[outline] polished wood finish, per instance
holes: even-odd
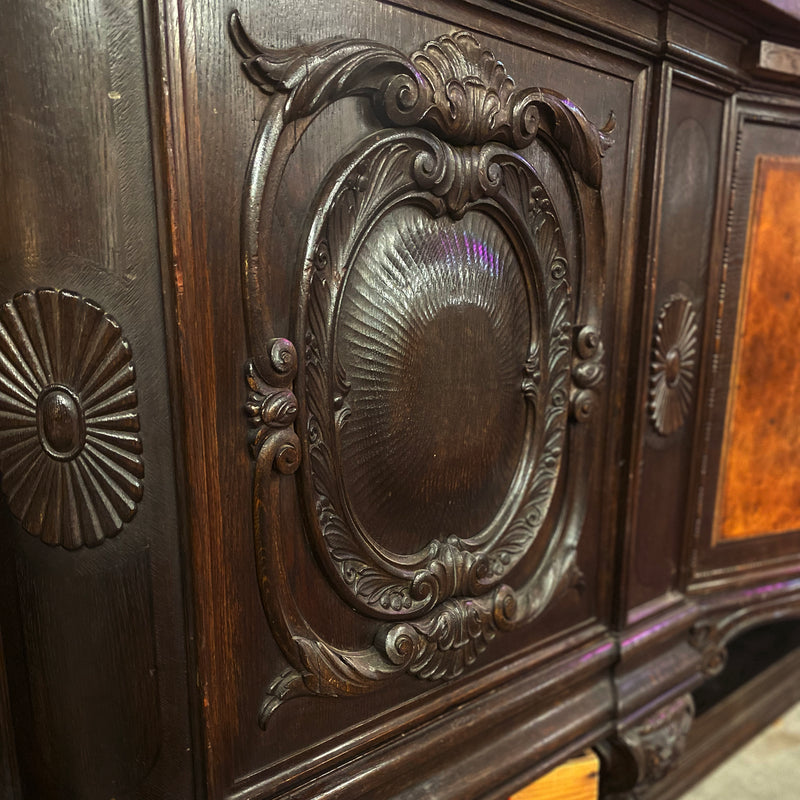
[[[660,0],[493,2],[489,0],[349,0],[342,4],[243,1],[237,12],[219,1],[136,0],[100,5],[74,0],[37,9],[16,2],[6,10],[0,83],[0,210],[0,633],[0,789],[12,798],[110,797],[503,800],[579,751],[599,748],[605,795],[642,796],[692,747],[693,690],[725,667],[727,643],[746,629],[800,615],[800,531],[720,541],[714,519],[739,318],[750,294],[744,268],[751,189],[759,156],[800,157],[800,91],[791,76],[767,74],[752,61],[763,41],[800,47],[800,22],[776,2]]]

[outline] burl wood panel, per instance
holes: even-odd
[[[800,193],[800,160],[777,157],[759,157],[756,163],[744,282],[745,297],[737,328],[737,346],[732,371],[731,396],[728,407],[722,478],[718,495],[716,539],[738,539],[788,531],[800,527],[800,468],[795,457],[800,441],[800,366],[796,354],[796,324],[800,309]]]

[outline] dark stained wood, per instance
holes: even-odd
[[[750,294],[743,272],[751,184],[759,156],[799,157],[800,90],[752,60],[762,42],[800,48],[800,24],[780,3],[757,0],[528,0],[346,0],[340,4],[242,0],[238,13],[219,0],[76,3],[6,8],[0,83],[0,586],[0,794],[14,798],[106,798],[502,800],[587,746],[601,749],[605,793],[648,793],[677,762],[694,777],[712,758],[690,755],[710,713],[728,743],[750,693],[693,721],[692,691],[725,668],[728,642],[751,627],[800,616],[800,531],[731,541],[714,539],[715,512],[740,310]],[[783,667],[751,719],[765,719],[790,700]],[[780,500],[792,503],[779,480],[765,476]],[[792,344],[762,346],[786,361]]]
[[[10,772],[13,793],[6,792],[8,770],[0,766],[0,795],[13,798],[190,797],[196,791],[191,758],[189,690],[182,568],[179,556],[169,382],[167,372],[147,90],[149,66],[144,57],[141,11],[137,4],[58,3],[35,10],[14,1],[4,9],[0,74],[0,294],[3,360],[0,417],[4,501],[0,521],[0,619],[7,704],[0,700],[3,760],[17,755]],[[5,749],[12,731],[15,749]]]

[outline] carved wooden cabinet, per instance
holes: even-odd
[[[800,299],[800,15],[789,3],[640,0],[289,3],[65,0],[32,7],[12,0],[2,30],[0,280],[0,796],[11,798],[501,799],[587,746],[600,752],[605,797],[670,797],[796,698],[800,607],[800,393],[793,326]],[[721,700],[709,679],[726,681],[726,648],[749,666],[751,681]]]

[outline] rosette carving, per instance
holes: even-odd
[[[281,703],[300,693],[340,696],[368,692],[402,672],[427,680],[453,679],[474,663],[492,639],[535,618],[557,595],[580,580],[574,559],[585,506],[587,449],[574,443],[570,432],[592,430],[568,425],[569,415],[588,420],[604,376],[597,307],[602,268],[588,270],[585,261],[604,251],[601,225],[584,228],[576,264],[570,264],[558,216],[542,179],[517,151],[538,139],[570,173],[565,182],[575,209],[592,207],[599,221],[600,164],[614,121],[600,131],[567,99],[547,89],[519,89],[493,54],[464,31],[441,37],[409,56],[375,42],[337,39],[280,51],[259,47],[248,37],[235,13],[230,28],[248,76],[269,98],[248,168],[242,219],[242,265],[248,338],[253,356],[248,366],[250,438],[256,460],[254,483],[255,542],[262,597],[272,631],[291,666],[273,681],[260,712],[262,726]],[[325,107],[344,97],[363,97],[386,128],[377,130],[340,159],[317,194],[296,271],[298,300],[293,332],[276,331],[265,299],[273,296],[271,276],[290,274],[290,265],[268,264],[265,252],[284,168],[307,128]],[[286,562],[303,554],[309,544],[332,589],[374,626],[370,647],[350,649],[335,646],[309,624],[287,574]],[[281,528],[280,508],[299,491],[307,543]],[[505,582],[532,552],[538,560],[514,587]]]
[[[27,531],[48,544],[61,545],[69,549],[100,544],[107,537],[113,536],[132,518],[143,495],[143,467],[134,369],[130,349],[117,323],[98,306],[72,292],[42,289],[20,293],[0,309],[0,466],[3,489],[11,509]]]

